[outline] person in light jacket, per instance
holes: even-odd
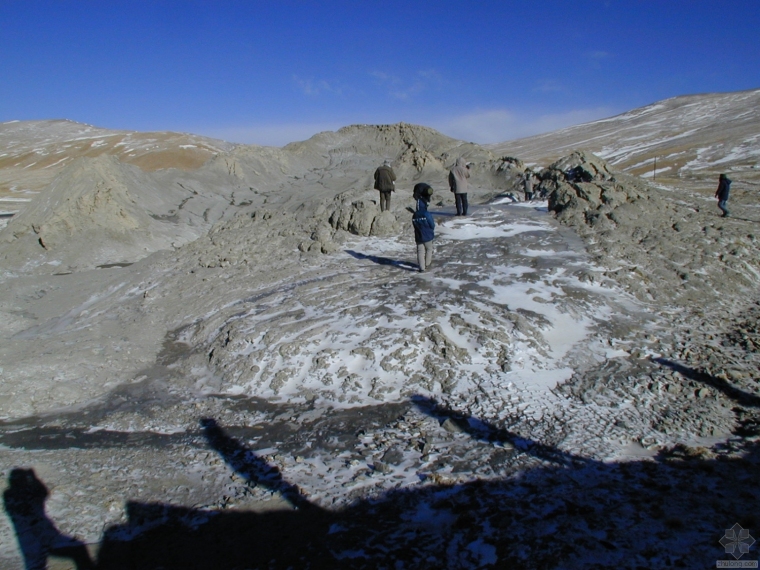
[[[448,179],[451,191],[455,194],[455,198],[457,215],[467,215],[468,209],[468,203],[467,199],[468,185],[467,179],[471,176],[464,158],[460,157],[456,161],[455,166],[451,168]]]
[[[532,201],[534,196],[533,188],[533,184],[532,173],[526,170],[523,176],[523,181],[522,179],[525,201]]]

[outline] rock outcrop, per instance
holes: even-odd
[[[336,230],[342,230],[358,236],[385,236],[400,232],[401,227],[396,216],[392,211],[380,212],[376,200],[366,199],[354,200],[344,195],[336,197],[333,210],[328,219],[330,226]]]
[[[538,187],[539,194],[548,195],[549,210],[555,212],[560,220],[568,221],[572,218],[583,218],[582,221],[594,227],[609,227],[609,221],[614,219],[613,210],[624,204],[630,204],[649,196],[644,183],[629,177],[624,183],[620,183],[604,161],[590,153],[577,151],[566,157],[561,159],[539,173],[540,183]],[[579,220],[574,220],[573,224],[578,226]]]
[[[560,222],[571,227],[587,242],[589,251],[596,256],[597,262],[609,268],[607,275],[626,285],[639,299],[649,301],[661,297],[663,288],[679,303],[721,303],[726,296],[744,295],[753,290],[760,267],[757,258],[749,253],[757,242],[757,237],[721,221],[711,210],[679,204],[668,191],[648,183],[640,178],[613,171],[606,162],[590,153],[577,151],[539,172],[539,191],[548,194],[549,208]],[[722,284],[720,289],[714,288],[717,281]]]

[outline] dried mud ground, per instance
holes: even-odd
[[[0,427],[0,465],[8,486],[4,494],[6,516],[0,528],[1,568],[24,568],[20,550],[43,557],[51,568],[268,568],[713,568],[717,560],[735,560],[719,541],[737,523],[756,537],[760,532],[760,494],[757,489],[760,448],[760,297],[757,278],[760,211],[750,195],[735,194],[732,207],[743,215],[721,220],[708,188],[671,186],[661,183],[659,201],[668,208],[650,211],[649,234],[632,239],[621,223],[617,240],[589,227],[575,227],[604,273],[651,312],[651,326],[633,328],[628,356],[585,365],[552,393],[579,406],[595,406],[608,412],[615,430],[628,436],[628,451],[615,459],[584,455],[531,436],[523,424],[478,417],[447,402],[421,396],[358,408],[316,408],[313,403],[279,404],[257,398],[211,394],[193,396],[171,384],[173,366],[184,357],[181,345],[168,338],[158,359],[137,382],[119,386],[97,404],[4,422]],[[287,474],[306,465],[317,479],[338,481],[339,494],[299,489]],[[404,462],[411,456],[418,484],[393,486],[393,477],[405,481]],[[317,451],[330,454],[344,466],[345,475],[314,459]],[[620,401],[635,401],[640,418],[616,412]],[[92,429],[104,418],[124,429]],[[669,259],[680,266],[669,274],[660,272]],[[743,559],[758,559],[755,545]],[[686,250],[693,257],[675,259]],[[402,272],[394,265],[381,270]]]

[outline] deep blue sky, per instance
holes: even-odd
[[[391,123],[403,121],[430,126],[454,137],[483,143],[508,140],[612,115],[665,98],[687,94],[760,88],[760,0],[656,0],[394,1],[234,1],[0,0],[0,121],[64,118],[112,129],[185,131],[238,142],[279,145],[354,123]]]

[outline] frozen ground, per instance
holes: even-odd
[[[45,347],[91,330],[102,335],[119,312],[98,307],[118,296],[120,306],[202,286],[220,291],[202,319],[191,319],[167,339],[155,363],[135,372],[132,381],[85,405],[4,423],[0,437],[2,465],[30,467],[51,492],[44,507],[59,533],[84,541],[100,567],[243,567],[253,559],[259,566],[340,567],[487,567],[509,562],[523,566],[661,567],[671,560],[701,560],[722,555],[715,533],[722,529],[721,508],[745,513],[755,498],[737,511],[731,498],[695,507],[685,484],[715,494],[719,481],[739,490],[749,476],[755,449],[730,435],[737,423],[730,394],[698,381],[699,375],[684,366],[667,368],[657,334],[670,320],[627,294],[584,254],[577,236],[551,219],[544,204],[480,206],[464,219],[440,211],[433,269],[419,275],[410,232],[394,238],[351,238],[334,254],[302,266],[297,280],[281,280],[275,272],[258,288],[243,268],[183,273],[181,260],[99,270],[104,291],[42,327],[18,328],[14,336]],[[1,531],[4,565],[17,568],[16,534],[6,518]],[[722,453],[747,459],[727,472],[708,446],[728,441]],[[670,535],[684,546],[676,557],[662,550]],[[649,469],[666,451],[679,465]],[[671,496],[678,506],[654,515]],[[543,537],[559,532],[564,536],[547,547]],[[210,544],[229,541],[222,555]],[[125,350],[138,341],[124,337]],[[178,313],[195,314],[189,305]]]

